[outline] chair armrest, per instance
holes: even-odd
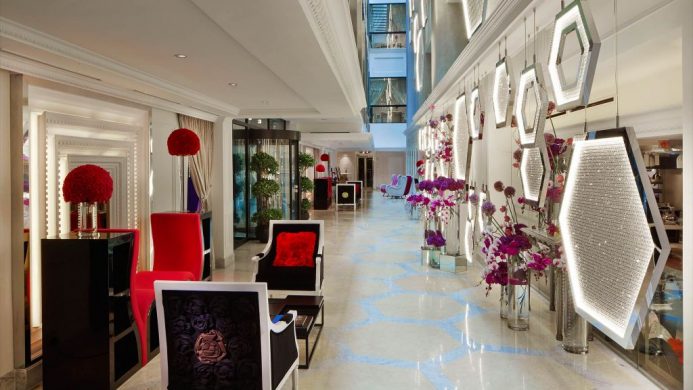
[[[284,332],[288,328],[292,328],[296,326],[294,322],[297,316],[297,313],[294,309],[283,314],[283,318],[279,321],[275,323],[270,322],[270,331],[275,334],[280,334]]]
[[[290,311],[292,318],[287,322],[280,322],[276,324],[270,323],[270,348],[272,388],[277,388],[298,364],[299,355],[294,320],[296,313],[295,311]],[[284,328],[280,331],[273,330],[277,326]]]
[[[251,261],[256,262],[260,261],[260,260],[266,256],[266,253],[262,252],[259,253],[251,258]]]

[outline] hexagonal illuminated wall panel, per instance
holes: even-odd
[[[493,99],[494,116],[496,128],[502,128],[510,125],[512,119],[513,93],[511,71],[507,58],[504,58],[496,64],[494,76]]]
[[[593,79],[601,44],[591,13],[586,3],[576,0],[567,6],[556,15],[552,43],[549,58],[548,70],[558,110],[570,109],[588,103]],[[571,34],[575,34],[578,42],[580,51],[578,61],[577,74],[568,76],[562,66],[565,55],[572,55],[572,53],[565,53],[565,47],[566,41]],[[567,81],[567,77],[575,78],[574,82]]]
[[[467,39],[470,39],[472,36],[478,29],[486,18],[487,0],[462,0],[464,19]]]
[[[544,80],[541,65],[537,63],[526,68],[522,71],[517,88],[517,96],[515,100],[515,114],[518,127],[519,136],[522,146],[527,147],[532,147],[537,139],[543,139],[544,126],[546,121],[546,114],[548,106],[548,100],[544,86]],[[528,117],[527,109],[529,98],[533,100],[535,109]]]
[[[472,148],[471,149],[472,138],[468,127],[468,123],[466,111],[466,96],[463,94],[456,98],[453,116],[454,125],[453,132],[453,136],[454,178],[467,180],[469,172]]]
[[[483,126],[481,122],[481,116],[482,108],[481,104],[482,100],[480,96],[480,91],[478,86],[473,88],[470,94],[468,104],[468,109],[467,114],[469,125],[469,129],[471,136],[473,140],[478,140],[482,138]]]
[[[479,232],[481,233],[485,230],[484,221],[482,207],[487,198],[487,193],[483,191],[478,191],[479,199],[476,217],[479,228]]]
[[[550,169],[550,165],[546,148],[545,143],[543,139],[537,141],[535,146],[523,148],[520,169],[521,178],[523,189],[525,199],[534,205],[541,207],[543,206],[547,191],[548,177],[548,172]]]
[[[569,169],[559,221],[576,311],[587,320],[624,348],[633,349],[670,251],[667,237],[636,138],[632,129],[621,128],[588,133],[587,140],[576,141]]]

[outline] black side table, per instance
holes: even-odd
[[[296,323],[297,338],[305,341],[306,363],[302,365],[299,363],[299,368],[305,369],[309,368],[315,349],[322,332],[324,324],[324,300],[323,296],[309,296],[289,295],[283,301],[283,307],[280,313],[285,313],[291,310],[295,310],[299,316],[303,316],[307,317],[303,323]],[[309,339],[313,329],[317,327],[319,329],[312,347],[309,346]],[[316,322],[320,316],[320,323]]]

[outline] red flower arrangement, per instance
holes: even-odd
[[[318,172],[321,173],[325,172],[325,166],[321,164],[318,164],[315,169],[317,173]]]
[[[167,143],[169,154],[175,156],[188,156],[197,154],[200,148],[200,140],[196,133],[186,128],[180,128],[172,132],[167,139]]]
[[[101,203],[106,202],[111,198],[113,190],[113,181],[109,173],[101,167],[90,164],[86,164],[78,167],[69,172],[64,181],[63,186],[63,197],[66,202],[71,202],[76,203],[85,202],[92,203],[96,202]]]
[[[320,160],[323,161],[329,161],[329,155],[325,153],[323,153],[322,155],[321,153]]]

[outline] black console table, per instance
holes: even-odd
[[[99,239],[77,239],[73,236],[42,240],[42,295],[43,325],[43,387],[47,389],[115,389],[131,376],[141,365],[139,342],[134,324],[130,299],[130,275],[134,236],[130,233],[101,233]]]

